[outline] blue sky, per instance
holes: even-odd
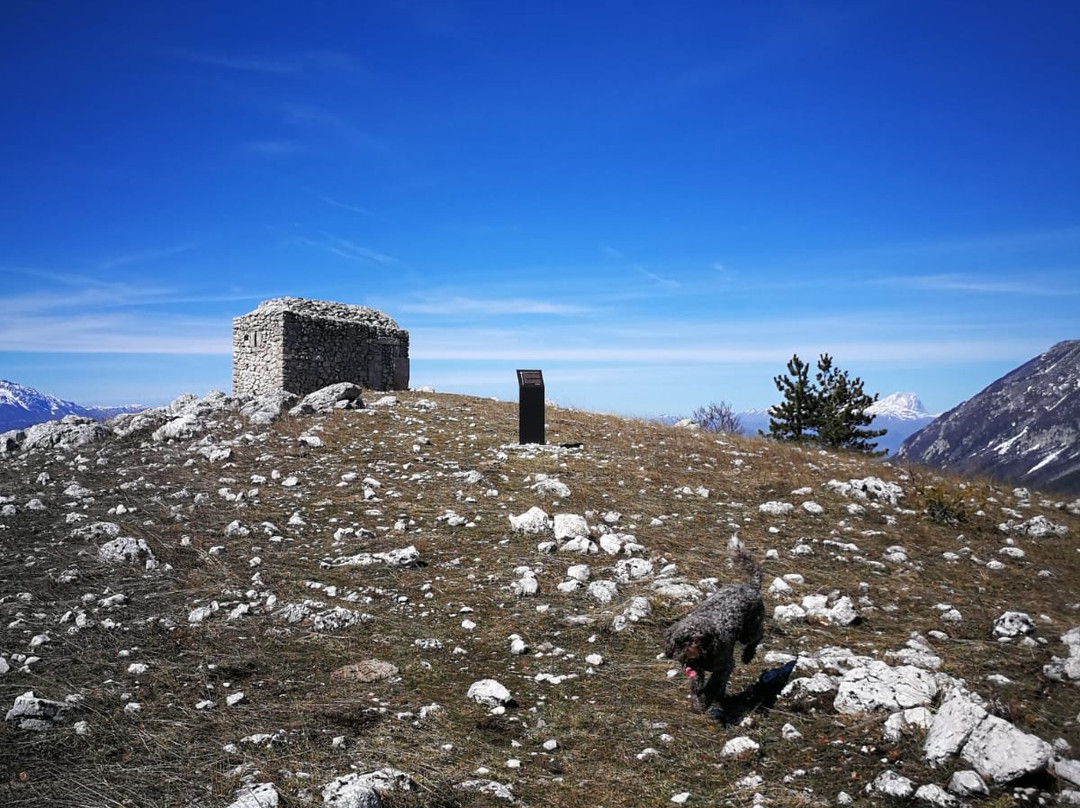
[[[164,403],[180,393],[230,388],[231,320],[268,298],[289,295],[375,306],[411,332],[414,386],[515,399],[517,367],[542,367],[549,397],[565,405],[639,415],[687,413],[699,404],[724,400],[741,410],[777,402],[772,380],[794,352],[809,360],[826,351],[876,393],[914,390],[932,412],[949,409],[1059,340],[1080,338],[1080,9],[1076,2],[448,2],[85,2],[58,0],[0,5],[0,146],[0,375],[82,403]]]

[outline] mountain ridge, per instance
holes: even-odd
[[[76,415],[102,421],[122,413],[137,412],[145,408],[140,405],[105,406],[82,405],[72,401],[65,400],[11,380],[0,379],[0,432],[24,428],[49,421],[58,420],[67,415]]]
[[[898,451],[898,457],[937,468],[964,474],[985,475],[1001,481],[1063,493],[1080,493],[1080,340],[1063,341],[1005,374],[968,400],[949,411],[907,439]]]

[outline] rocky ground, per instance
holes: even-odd
[[[547,447],[516,445],[517,406],[482,399],[414,392],[386,396],[341,385],[299,403],[285,395],[238,401],[216,393],[98,424],[75,418],[0,436],[0,764],[0,804],[15,806],[557,805],[561,806],[925,804],[1080,804],[1080,503],[809,449],[549,407]],[[694,714],[682,670],[660,656],[663,629],[717,586],[737,579],[724,549],[734,532],[765,567],[767,629],[756,659],[735,669],[726,713]]]

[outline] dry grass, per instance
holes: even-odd
[[[874,606],[855,627],[769,625],[761,652],[807,653],[833,644],[878,657],[902,647],[912,632],[946,631],[951,639],[936,645],[946,673],[962,678],[1022,729],[1080,747],[1080,689],[1046,681],[1041,673],[1063,632],[1080,623],[1080,519],[1034,496],[1023,508],[1006,488],[759,440],[688,432],[648,422],[549,408],[546,434],[551,445],[582,443],[582,449],[519,450],[515,405],[459,396],[403,394],[400,408],[291,420],[260,429],[226,417],[214,434],[235,443],[230,461],[212,464],[187,445],[143,445],[136,436],[90,451],[0,461],[0,495],[14,497],[18,516],[0,520],[0,650],[13,669],[0,677],[0,704],[30,689],[45,698],[83,697],[71,722],[40,734],[0,725],[0,805],[160,806],[229,804],[245,775],[275,783],[285,806],[320,802],[321,785],[341,774],[392,766],[411,774],[418,789],[385,797],[388,806],[496,806],[496,798],[454,789],[484,766],[525,805],[624,806],[666,804],[675,793],[691,791],[693,804],[749,805],[756,790],[776,805],[828,805],[841,789],[855,795],[887,765],[921,782],[945,783],[948,772],[925,767],[915,737],[895,746],[881,741],[882,716],[838,716],[828,700],[815,706],[785,704],[735,729],[690,712],[682,677],[668,677],[670,663],[657,659],[663,627],[685,608],[652,596],[653,615],[620,634],[609,626],[631,596],[650,593],[648,582],[620,586],[620,602],[602,607],[582,591],[567,595],[555,591],[570,564],[586,561],[602,579],[613,559],[541,554],[537,537],[511,533],[507,517],[539,504],[550,513],[620,512],[619,529],[637,536],[656,565],[673,562],[687,579],[728,578],[724,547],[734,528],[754,553],[779,550],[765,577],[800,572],[807,582],[796,594],[866,591]],[[122,525],[124,534],[145,538],[165,568],[152,572],[103,565],[92,543],[71,538],[70,509]],[[269,591],[282,603],[315,599],[369,613],[371,622],[335,633],[283,622],[264,609],[230,621],[229,610]],[[907,494],[900,504],[847,514],[848,501],[823,484],[871,475],[898,482]],[[1004,559],[1003,506],[1069,525],[1069,538],[1017,539],[1025,558]],[[1028,611],[1049,643],[1033,649],[994,642],[991,621],[1006,610]],[[391,549],[415,544],[424,567],[320,567],[323,558]],[[509,687],[519,705],[500,717],[464,698],[470,683],[489,676]],[[343,664],[371,658],[393,662],[399,674],[388,680],[360,684],[330,677]],[[825,513],[767,517],[756,507],[767,500],[816,501]],[[738,762],[720,756],[726,739],[746,734],[762,745],[758,756]],[[539,571],[540,594],[517,600],[509,589],[519,564]],[[565,501],[539,495],[528,486],[538,473],[558,476],[573,492]],[[44,631],[51,636],[26,673],[12,658]],[[70,635],[60,617],[81,607],[97,625]],[[62,490],[74,480],[94,491],[94,500],[69,506]],[[736,671],[732,689],[749,684],[767,665],[760,658]],[[83,597],[127,594],[128,604],[107,612]],[[886,548],[903,545],[910,561],[876,566]],[[217,602],[220,610],[201,624],[188,624],[191,609]],[[963,623],[944,624],[936,607],[947,602],[961,610]],[[511,657],[508,636],[525,637],[534,653]],[[307,449],[296,437],[315,427],[325,446]],[[240,743],[254,733],[281,733],[271,746]],[[368,531],[334,545],[334,530],[350,526]],[[740,789],[735,782],[753,772],[765,779],[757,789]],[[252,529],[245,538],[224,535],[233,519]],[[273,471],[301,478],[294,489],[270,478]],[[969,558],[1004,560],[1004,570],[992,571]],[[573,676],[556,685],[535,680],[542,673]],[[443,517],[449,509],[472,523],[453,527]],[[247,701],[227,708],[224,697],[240,689]],[[785,722],[803,733],[796,741],[780,737]],[[708,498],[677,492],[684,486],[709,488]],[[801,541],[815,550],[809,557],[788,554]],[[484,475],[476,484],[453,474],[473,469]],[[606,660],[590,672],[584,658],[593,652]],[[222,498],[222,489],[247,492],[240,502]],[[150,665],[145,675],[128,674],[132,661]],[[40,512],[21,507],[36,496],[47,506]],[[415,407],[420,397],[437,401],[434,412]],[[1004,674],[1013,685],[991,685],[989,674]],[[75,720],[88,721],[89,735],[74,733]],[[136,509],[119,517],[107,512],[119,504]],[[79,577],[62,584],[61,573],[74,567]],[[660,750],[651,760],[637,758],[649,746]],[[215,709],[195,709],[204,698],[218,702]],[[434,703],[442,708],[421,719],[420,710]],[[381,484],[365,496],[368,475]],[[959,562],[941,556],[966,548]]]

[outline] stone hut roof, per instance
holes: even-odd
[[[382,312],[368,307],[294,297],[283,297],[263,301],[256,309],[244,316],[290,313],[315,319],[331,319],[362,324],[384,329],[401,330],[394,320]]]

